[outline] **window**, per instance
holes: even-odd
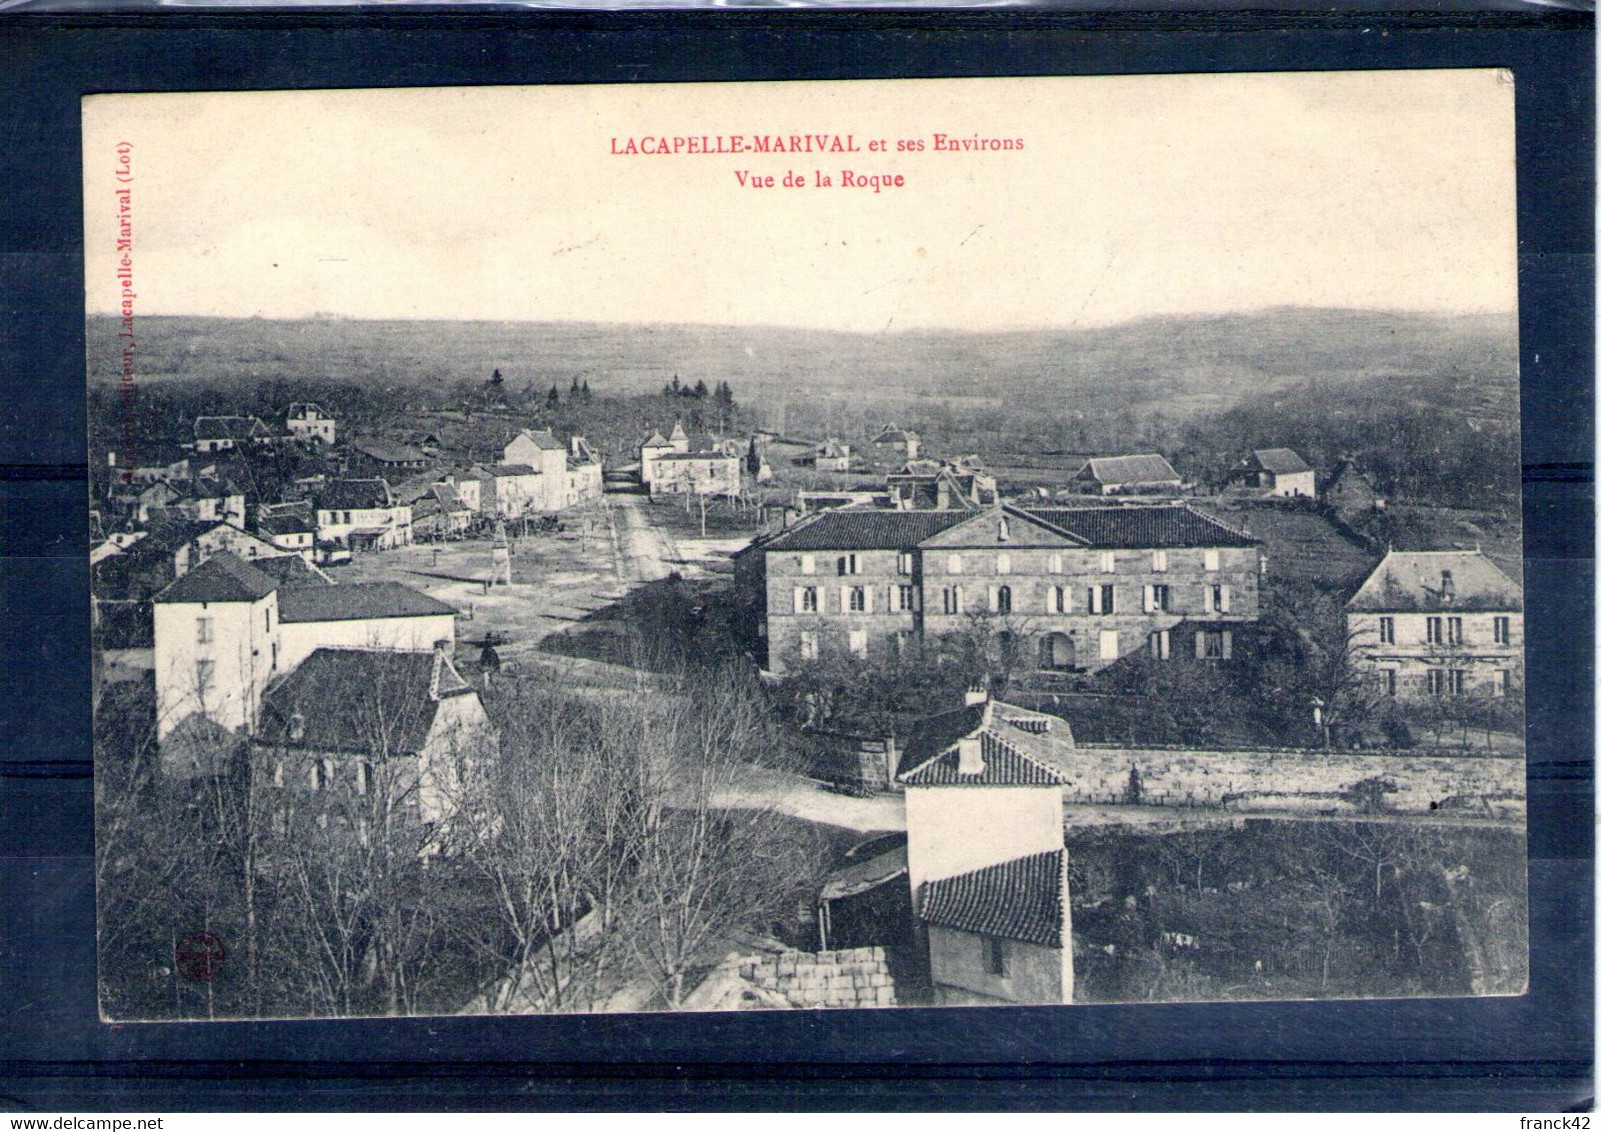
[[[848,554],[839,557],[837,561],[838,574],[842,576],[859,574],[859,563],[857,554]]]
[[[950,554],[947,559],[947,572],[953,574],[959,574],[963,572],[963,565],[961,556],[958,554]]]
[[[264,626],[266,631],[270,632],[272,628],[272,612],[270,607],[263,609],[264,615]]]
[[[865,630],[850,630],[848,641],[850,652],[857,657],[865,657],[867,650],[867,634]]]
[[[308,782],[311,790],[319,791],[326,788],[331,777],[331,764],[329,760],[313,759],[308,770]]]
[[[1204,630],[1196,633],[1196,659],[1227,660],[1232,659],[1232,633],[1228,630]]]
[[[818,658],[818,637],[816,632],[807,631],[800,634],[800,652],[803,660],[814,660]]]
[[[915,586],[908,584],[903,584],[896,587],[897,599],[897,604],[896,608],[900,611],[912,611],[915,607]]]
[[[371,789],[373,769],[372,765],[369,761],[363,760],[357,764],[356,772],[356,789],[358,794],[366,795]]]
[[[197,637],[197,643],[204,644],[212,643],[213,637],[213,617],[200,617],[196,619]]]
[[[1506,616],[1496,616],[1493,620],[1493,626],[1494,642],[1499,645],[1505,645],[1510,643],[1510,618]]]
[[[851,586],[848,592],[848,600],[850,612],[858,613],[865,612],[867,607],[866,600],[866,588],[859,586]]]
[[[1168,569],[1168,554],[1165,548],[1151,551],[1151,568],[1152,572],[1166,572]]]
[[[1062,614],[1069,612],[1070,608],[1069,588],[1064,586],[1052,586],[1049,591],[1047,605],[1047,612]]]
[[[1145,613],[1169,611],[1171,592],[1170,587],[1165,584],[1155,584],[1145,587]]]
[[[1510,672],[1504,669],[1494,671],[1493,677],[1492,694],[1503,697],[1510,693]]]
[[[800,559],[801,567],[801,573],[804,575],[814,575],[816,572],[816,559],[814,554],[803,554]]]
[[[997,937],[985,937],[984,941],[985,951],[985,968],[987,973],[992,976],[1003,978],[1008,976],[1008,962],[1007,945],[1005,940]]]
[[[1005,553],[997,554],[996,563],[996,570],[997,574],[1007,575],[1011,573],[1011,560],[1009,554]]]
[[[1099,647],[1100,659],[1108,661],[1118,659],[1119,649],[1118,633],[1114,630],[1104,630],[1099,632]]]
[[[950,586],[943,589],[942,593],[944,614],[955,615],[962,613],[962,595],[960,586]]]
[[[1063,572],[1063,559],[1061,554],[1054,553],[1049,556],[1048,567],[1049,572],[1053,574],[1059,574]]]
[[[1155,659],[1166,660],[1171,658],[1171,634],[1169,630],[1160,630],[1149,634],[1149,645],[1151,654]]]
[[[912,553],[903,551],[898,555],[898,572],[903,575],[912,575],[914,563]]]
[[[994,607],[996,613],[1012,613],[1012,592],[1009,586],[1003,586],[996,588]]]
[[[1446,617],[1447,643],[1453,646],[1461,645],[1463,641],[1463,619],[1459,616]]]
[[[796,613],[817,613],[819,608],[818,587],[814,586],[807,586],[803,587],[796,587],[794,592]]]
[[[1447,679],[1447,685],[1451,695],[1456,696],[1463,695],[1466,689],[1466,671],[1459,669],[1448,670]]]
[[[1393,669],[1385,669],[1380,671],[1380,684],[1383,694],[1389,697],[1395,697],[1397,693],[1397,671]]]
[[[1116,561],[1114,552],[1110,551],[1103,551],[1100,555],[1100,571],[1103,573],[1110,573],[1115,572]]]
[[[1385,645],[1393,645],[1395,641],[1395,618],[1391,616],[1381,616],[1378,620],[1379,643]]]
[[[1204,570],[1208,572],[1217,572],[1220,568],[1220,552],[1216,549],[1208,549],[1204,551]]]
[[[278,664],[279,642],[273,641],[271,645],[271,668],[275,672]]]
[[[1230,608],[1230,594],[1228,585],[1213,585],[1208,588],[1208,596],[1209,612],[1228,612]]]
[[[197,692],[203,695],[213,686],[215,665],[213,660],[203,659],[196,662],[196,684]]]
[[[346,525],[351,523],[351,511],[344,511],[343,516],[342,523]]]
[[[1443,618],[1436,616],[1426,618],[1426,640],[1429,645],[1439,645],[1444,643]]]
[[[1089,601],[1089,611],[1093,614],[1112,614],[1116,612],[1115,588],[1111,583],[1099,586],[1091,586],[1088,591]]]
[[[1427,673],[1427,688],[1430,695],[1443,695],[1446,687],[1446,674],[1444,670],[1438,669],[1429,669]]]

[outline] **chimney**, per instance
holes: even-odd
[[[1447,604],[1453,601],[1455,596],[1455,589],[1453,576],[1451,570],[1442,570],[1440,588],[1441,602]]]
[[[982,752],[982,740],[978,735],[958,740],[958,774],[965,776],[981,774],[985,768]]]

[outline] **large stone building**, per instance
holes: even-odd
[[[1347,634],[1357,661],[1372,671],[1386,693],[1397,696],[1482,694],[1505,695],[1521,687],[1523,678],[1523,598],[1521,588],[1480,551],[1390,551],[1346,605]]]
[[[1183,505],[1022,509],[1002,504],[978,511],[841,510],[824,512],[743,551],[735,562],[741,582],[762,608],[769,669],[781,674],[828,655],[894,656],[915,642],[972,642],[975,635],[1045,670],[1097,669],[1142,649],[1162,660],[1182,655],[1221,661],[1232,659],[1239,627],[1256,620],[1263,555],[1252,537],[1216,519]]]

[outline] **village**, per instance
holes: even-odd
[[[251,956],[233,989],[141,974],[119,992],[132,1012],[336,1013],[809,1008],[1504,991],[1518,987],[1523,818],[1523,607],[1516,521],[1445,517],[1393,492],[1350,453],[1303,455],[1294,436],[1272,435],[1229,455],[1226,472],[1183,468],[1155,449],[1056,455],[953,451],[896,422],[805,437],[737,400],[727,381],[671,386],[595,417],[596,431],[555,428],[597,404],[587,381],[514,408],[495,370],[482,403],[377,417],[310,400],[181,418],[171,434],[92,452],[95,670],[103,830],[146,810],[238,839],[207,865],[236,895],[197,912]],[[269,973],[263,933],[276,915],[321,944],[317,970]],[[448,876],[454,901],[481,898],[498,926],[463,944],[451,915],[407,903]],[[660,910],[688,903],[704,911],[665,930]],[[435,971],[445,940],[472,960]]]

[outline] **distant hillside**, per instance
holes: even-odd
[[[687,382],[729,380],[743,401],[799,403],[818,396],[951,404],[949,399],[981,397],[994,404],[1100,411],[1158,405],[1172,418],[1222,410],[1253,396],[1305,383],[1428,378],[1432,387],[1463,388],[1462,410],[1499,415],[1516,407],[1516,330],[1513,316],[1442,317],[1395,313],[1283,308],[1250,314],[1199,318],[1155,318],[1107,328],[999,333],[912,332],[865,335],[789,328],[674,325],[650,326],[562,323],[141,318],[137,376],[145,384],[186,378],[241,388],[278,380],[353,383],[373,389],[425,391],[442,401],[455,386],[480,383],[499,367],[509,389],[567,387],[574,378],[587,380],[598,395],[653,391],[676,374]],[[90,380],[116,381],[116,322],[100,316],[88,328]]]

